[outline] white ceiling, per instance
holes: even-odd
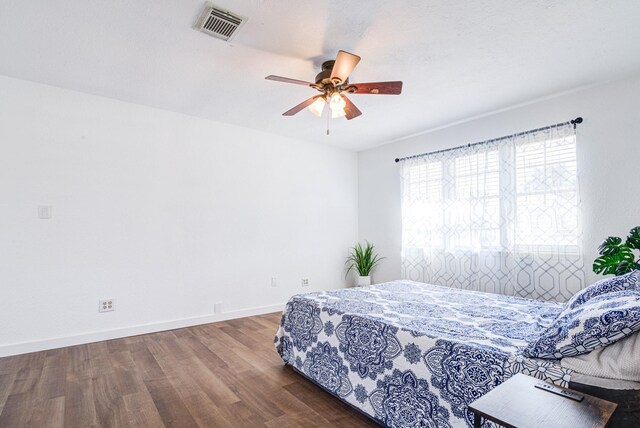
[[[213,3],[250,18],[231,45],[192,30],[192,25],[203,6],[204,0],[63,0],[2,0],[0,7],[0,74],[230,123],[287,136],[360,150],[411,134],[565,90],[629,75],[640,70],[640,0],[527,0],[437,1],[217,0]],[[325,136],[326,121],[304,111],[291,118],[280,114],[317,92],[309,88],[263,80],[268,73],[312,81],[322,61],[333,58],[340,48],[360,55],[363,59],[352,75],[351,82],[404,80],[402,96],[352,95],[352,99],[364,115],[349,122],[343,119],[332,120],[332,136]]]

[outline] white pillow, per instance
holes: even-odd
[[[602,378],[640,382],[640,333],[634,333],[634,334],[618,341],[608,346],[596,349],[588,353],[572,357],[566,357],[561,360],[561,365],[564,367],[585,375]]]

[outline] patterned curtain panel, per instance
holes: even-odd
[[[546,300],[566,301],[585,285],[584,261],[582,255],[582,235],[576,161],[576,136],[572,125],[560,125],[546,130],[522,134],[475,145],[404,160],[402,166],[403,278],[459,288]]]

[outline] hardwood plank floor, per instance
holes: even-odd
[[[376,427],[375,423],[316,386],[283,364],[272,344],[281,313],[274,313],[181,329],[9,357],[0,358],[0,427],[279,427]]]

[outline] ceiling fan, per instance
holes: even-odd
[[[345,94],[376,94],[399,95],[402,89],[402,81],[377,82],[369,83],[349,83],[349,76],[361,59],[359,56],[340,50],[335,60],[325,61],[322,65],[322,71],[315,77],[315,83],[273,75],[269,75],[264,79],[307,86],[317,90],[321,93],[310,98],[283,113],[283,116],[292,116],[308,107],[311,112],[320,117],[326,104],[329,104],[332,118],[345,117],[348,121],[359,116],[363,113],[347,98]]]

